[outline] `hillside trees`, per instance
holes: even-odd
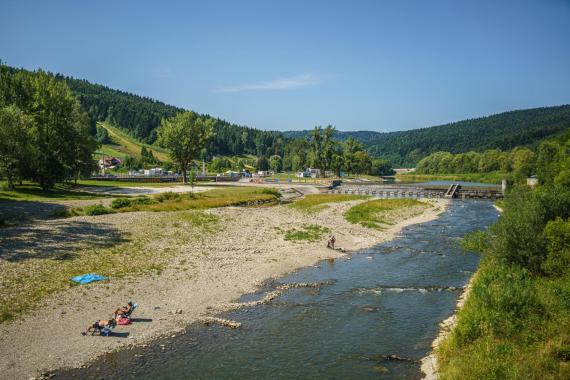
[[[183,176],[183,183],[187,183],[187,174],[188,168],[192,160],[200,158],[202,150],[210,138],[212,138],[214,121],[210,118],[202,117],[195,113],[190,112],[182,112],[170,118],[164,119],[157,131],[157,142],[162,146],[169,149],[172,160],[179,166]]]
[[[423,158],[439,151],[447,151],[454,154],[472,151],[480,152],[495,149],[503,151],[511,150],[518,146],[528,146],[534,149],[541,140],[562,133],[570,127],[570,104],[561,106],[540,108],[512,111],[475,119],[470,119],[448,124],[412,130],[386,133],[374,136],[374,140],[366,140],[365,145],[366,151],[374,156],[388,159],[396,165],[408,166],[414,166]]]
[[[37,181],[44,190],[50,188],[57,182],[73,177],[90,174],[94,167],[92,154],[98,145],[91,135],[89,119],[65,83],[57,80],[51,75],[45,72],[13,71],[4,66],[0,66],[0,105],[4,108],[0,126],[3,139],[14,144],[9,150],[3,149],[2,172],[9,173],[12,182],[16,177],[20,180],[27,179]]]
[[[283,167],[282,164],[282,160],[280,156],[278,155],[274,155],[269,158],[269,165],[272,171],[275,173],[281,172]]]
[[[536,163],[535,153],[531,150],[527,148],[518,147],[509,152],[505,152],[494,149],[481,152],[473,152],[454,154],[447,152],[436,152],[426,157],[419,162],[416,169],[417,174],[453,174],[476,173],[488,173],[494,171],[510,172],[514,173],[515,177],[523,178],[533,174]],[[540,147],[544,152],[541,156],[550,155],[557,155],[558,149],[551,147],[552,143],[547,142]],[[546,162],[552,162],[549,158]],[[546,169],[543,173],[549,173]],[[545,175],[552,176],[552,174],[546,174]],[[554,171],[559,170],[555,167]]]

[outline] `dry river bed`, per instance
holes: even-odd
[[[285,205],[270,207],[248,208],[227,207],[205,211],[220,218],[218,229],[208,231],[198,230],[186,240],[177,238],[189,226],[166,222],[179,213],[127,213],[44,221],[31,225],[0,230],[0,274],[18,264],[13,254],[22,255],[23,259],[41,262],[43,254],[50,255],[52,251],[72,253],[91,241],[77,238],[77,234],[87,231],[95,242],[110,230],[119,237],[124,234],[145,241],[138,246],[149,257],[168,251],[168,265],[159,273],[119,279],[73,287],[46,298],[33,310],[13,322],[0,325],[0,377],[10,379],[27,379],[59,368],[80,366],[104,353],[134,345],[143,345],[156,337],[180,333],[192,323],[235,307],[234,301],[244,294],[255,291],[268,279],[280,277],[299,268],[316,264],[319,260],[340,257],[343,253],[325,248],[326,238],[318,242],[296,242],[283,240],[284,231],[306,224],[316,224],[330,229],[337,239],[337,245],[351,251],[369,247],[391,239],[405,226],[434,219],[446,208],[448,200],[429,200],[431,207],[399,210],[389,217],[395,223],[383,232],[348,223],[342,215],[346,210],[361,201],[334,203],[317,213],[307,214]],[[114,310],[128,301],[133,300],[139,304],[134,316],[145,321],[115,328],[123,337],[82,336],[81,332],[95,320],[109,318]],[[166,224],[159,234],[153,233],[159,223]]]

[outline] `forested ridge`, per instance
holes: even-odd
[[[442,125],[411,130],[386,133],[380,133],[364,131],[350,132],[337,132],[334,138],[343,139],[351,137],[362,142],[367,152],[374,157],[381,157],[387,159],[397,166],[414,166],[423,158],[435,152],[442,151],[453,153],[464,153],[472,151],[480,152],[491,149],[510,150],[518,146],[525,146],[536,147],[541,140],[560,133],[570,127],[570,104],[561,106],[548,107],[511,111],[489,116],[461,121]],[[296,137],[307,136],[310,131],[285,132],[285,136]]]
[[[360,142],[365,143],[376,139],[381,137],[384,134],[380,132],[361,130],[363,131],[341,131],[335,130],[334,138],[339,141],[345,141],[351,138]],[[300,130],[296,131],[287,131],[283,132],[283,135],[289,138],[307,138],[310,134],[311,130]]]
[[[444,151],[453,153],[480,152],[491,149],[510,150],[518,146],[536,147],[543,139],[558,134],[570,127],[570,105],[554,106],[513,111],[436,126],[406,131],[383,133],[372,131],[334,131],[334,139],[343,142],[350,138],[362,142],[366,151],[373,157],[380,157],[388,160],[398,166],[414,166],[423,158],[435,152]],[[166,104],[162,102],[69,77],[64,78],[92,119],[101,121],[107,120],[144,142],[153,144],[156,139],[156,130],[162,118],[171,117],[183,109]],[[279,132],[261,130],[237,125],[214,117],[214,136],[206,149],[210,155],[234,155],[251,154],[259,156],[284,155],[286,147],[292,139],[310,139],[310,130]]]
[[[570,127],[570,105],[538,108],[505,112],[499,114],[432,127],[408,131],[388,133],[375,140],[365,144],[368,151],[373,155],[386,157],[398,164],[407,165],[412,165],[418,162],[421,158],[438,151],[447,151],[453,153],[463,153],[471,151],[481,151],[491,149],[510,150],[518,146],[535,145],[543,139],[557,134]]]
[[[544,139],[558,134],[570,127],[570,105],[513,111],[442,125],[413,130],[385,133],[370,131],[345,132],[334,130],[333,139],[344,143],[349,139],[362,143],[365,151],[372,157],[379,157],[397,166],[414,166],[423,158],[433,153],[443,151],[454,153],[481,152],[492,149],[509,151],[518,146],[536,147],[538,143]],[[153,99],[58,74],[53,77],[59,81],[65,82],[91,120],[92,135],[96,134],[95,121],[103,121],[120,128],[130,135],[145,143],[152,144],[156,142],[156,131],[163,119],[172,117],[185,110]],[[265,131],[238,125],[207,115],[199,115],[213,120],[213,136],[208,142],[204,151],[207,158],[221,155],[236,156],[249,154],[267,158],[276,155],[283,159],[284,169],[294,169],[316,163],[304,157],[305,144],[298,141],[310,141],[312,131],[293,131],[285,132]],[[3,66],[12,74],[31,71]]]
[[[156,131],[162,119],[168,118],[185,110],[153,99],[114,89],[101,85],[59,74],[53,75],[56,80],[65,82],[90,118],[93,134],[96,134],[95,121],[106,121],[113,125],[122,129],[130,135],[145,143],[153,144],[156,139]],[[214,135],[206,148],[208,155],[233,155],[252,154],[260,156],[283,155],[285,140],[284,136],[278,132],[261,130],[238,125],[207,115],[200,116],[214,119]],[[4,66],[6,72],[12,75],[19,73],[34,73],[28,70]]]

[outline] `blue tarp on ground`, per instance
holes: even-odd
[[[90,273],[92,274],[86,274],[77,276],[72,278],[71,280],[80,284],[87,284],[91,282],[105,280],[108,278],[101,275]]]

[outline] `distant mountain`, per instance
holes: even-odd
[[[413,166],[422,158],[437,151],[447,151],[455,153],[493,149],[509,150],[517,146],[535,146],[542,140],[562,132],[570,127],[570,104],[560,106],[548,107],[511,111],[484,117],[472,119],[436,126],[406,131],[383,133],[368,131],[346,132],[338,131],[336,135],[339,141],[345,140],[350,136],[362,142],[371,155],[388,159],[397,166]],[[301,137],[308,136],[310,130],[285,132],[285,136],[292,137]]]

